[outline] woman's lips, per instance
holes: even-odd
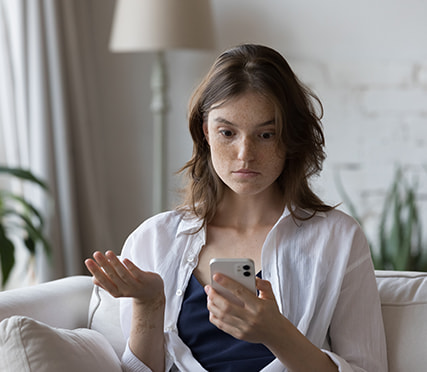
[[[253,177],[259,175],[259,172],[256,171],[251,169],[246,169],[240,169],[236,171],[232,172],[235,174],[242,177]]]

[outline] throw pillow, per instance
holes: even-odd
[[[3,320],[0,324],[0,371],[5,372],[27,371],[48,372],[91,372],[95,371],[112,372],[122,372],[121,363],[112,347],[101,333],[88,329],[79,329],[71,330],[55,328],[27,317],[19,316],[13,316]]]

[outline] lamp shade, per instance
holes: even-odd
[[[209,0],[117,0],[113,21],[110,43],[110,49],[114,52],[159,51],[170,49],[209,49],[214,47],[212,12]]]

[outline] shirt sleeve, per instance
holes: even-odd
[[[126,348],[122,356],[122,368],[123,372],[151,372],[152,370],[147,366],[139,359],[137,358],[131,350],[127,342]],[[171,371],[173,364],[173,360],[169,353],[166,350],[165,361],[165,371]]]
[[[368,248],[368,253],[348,268],[343,281],[340,294],[329,329],[331,351],[324,351],[338,367],[340,372],[369,372],[373,371],[380,372],[387,372],[387,360],[385,335],[380,302],[374,271]]]
[[[122,356],[122,361],[121,359],[123,372],[151,372],[151,369],[148,367],[141,361],[136,357],[130,349],[128,344],[127,342],[126,348]]]

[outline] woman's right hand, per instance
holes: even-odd
[[[98,251],[93,254],[93,259],[89,259],[85,260],[85,265],[93,276],[94,284],[99,286],[108,292],[114,297],[132,297],[138,303],[142,305],[158,304],[160,301],[164,301],[164,290],[163,281],[159,274],[140,270],[130,259],[124,259],[122,263],[117,256],[111,251],[107,251],[105,255]]]
[[[158,274],[141,270],[129,260],[125,258],[122,263],[112,251],[107,251],[105,255],[98,251],[93,254],[93,258],[85,261],[86,266],[93,276],[94,284],[99,286],[115,297],[133,297],[133,307],[131,325],[131,330],[129,338],[129,346],[134,355],[153,371],[164,371],[165,362],[164,339],[163,332],[165,300],[163,280]]]

